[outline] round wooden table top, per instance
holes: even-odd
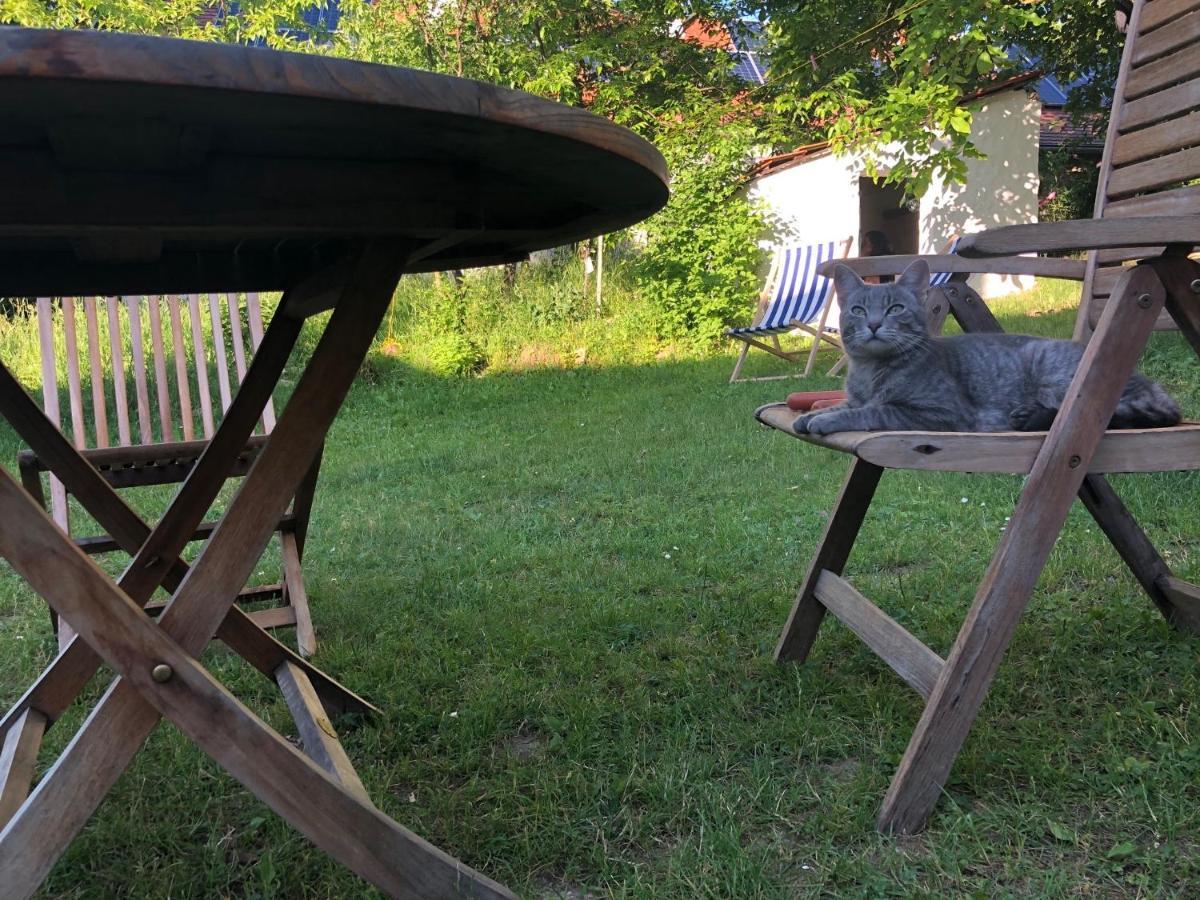
[[[668,198],[666,165],[652,144],[596,115],[516,91],[427,72],[259,48],[90,31],[49,31],[0,26],[0,147],[4,187],[0,194],[0,296],[156,293],[283,289],[369,239],[412,239],[432,249],[413,271],[456,268],[522,259],[530,252],[629,226],[661,208]]]

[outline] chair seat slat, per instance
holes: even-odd
[[[147,307],[151,336],[151,343],[161,440],[165,442],[175,441],[175,430],[173,426],[171,404],[164,354],[160,301],[158,296],[147,297]]]
[[[784,433],[824,447],[852,454],[868,462],[887,468],[984,473],[1028,474],[1046,438],[1046,432],[1010,432],[990,433],[907,431],[875,432],[843,432],[824,436],[798,435],[792,430],[792,422],[803,413],[788,409],[787,404],[770,404],[754,413],[760,421]],[[1114,430],[1105,433],[1089,467],[1091,473],[1127,473],[1192,470],[1200,467],[1200,423],[1188,422],[1170,428]]]
[[[1200,0],[1156,0],[1146,5],[1141,14],[1139,25],[1139,32],[1144,35],[1194,10],[1200,9]]]
[[[1109,198],[1117,199],[1183,183],[1200,176],[1200,147],[1192,147],[1123,167],[1114,169],[1110,177],[1106,194]]]
[[[105,447],[109,446],[109,440],[105,394],[105,378],[101,358],[101,349],[95,297],[84,297],[83,302],[85,316],[89,366],[89,374],[91,385],[93,420],[95,447]]]
[[[210,385],[208,375],[208,362],[203,330],[203,322],[199,307],[199,296],[191,293],[187,299],[193,342],[194,362],[203,431],[206,438],[211,438],[215,431]]]
[[[231,402],[231,396],[228,365],[218,295],[209,293],[208,297],[210,317],[212,328],[212,342],[222,413],[228,410]]]
[[[167,304],[172,334],[172,344],[176,385],[180,408],[180,425],[184,441],[191,441],[195,439],[195,433],[189,381],[187,358],[185,353],[178,295],[170,295],[165,298]]]
[[[135,381],[135,394],[139,434],[142,443],[152,443],[154,439],[152,431],[147,374],[144,351],[144,335],[141,316],[141,305],[136,297],[127,297],[125,300],[130,319],[132,367]]]
[[[120,300],[116,297],[105,297],[108,321],[111,365],[113,381],[114,403],[117,419],[119,444],[127,446],[132,442],[130,426],[123,346],[120,323]]]
[[[1112,162],[1114,166],[1125,166],[1200,144],[1200,113],[1193,113],[1183,117],[1164,121],[1148,128],[1119,136],[1114,144]],[[1200,64],[1200,53],[1196,59]]]
[[[248,321],[251,339],[252,352],[256,353],[263,339],[264,330],[261,309],[261,301],[258,293],[251,292],[247,294]],[[275,423],[275,415],[273,407],[273,399],[269,397],[264,407],[262,419],[263,433],[268,434],[273,430]]]

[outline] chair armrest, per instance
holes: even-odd
[[[1008,226],[966,236],[960,242],[957,249],[960,254],[971,257],[1006,256],[1019,253],[1101,249],[1168,245],[1173,244],[1200,245],[1200,216],[1155,216],[1102,219],[1090,219]]]
[[[981,259],[966,259],[959,255],[898,255],[834,260],[824,263],[818,269],[819,274],[831,278],[834,267],[839,264],[845,265],[861,276],[900,275],[914,260],[923,259],[928,263],[931,271],[974,274],[983,273],[1038,276],[1083,281],[1086,265],[1084,260],[1017,256]]]

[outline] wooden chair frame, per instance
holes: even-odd
[[[1109,473],[1200,469],[1200,422],[1162,429],[1105,433],[1105,427],[1153,329],[1176,326],[1200,356],[1200,264],[1188,256],[1200,243],[1200,189],[1189,183],[1200,176],[1200,114],[1200,0],[1138,0],[1133,8],[1113,105],[1095,219],[1008,227],[963,238],[956,257],[931,257],[931,270],[1043,275],[1078,279],[1084,285],[1076,335],[1091,338],[1049,432],[985,434],[922,432],[843,433],[802,439],[855,457],[775,651],[777,661],[805,661],[826,611],[832,612],[927,701],[876,821],[881,830],[908,833],[925,827],[1075,498],[1080,499],[1156,607],[1175,628],[1200,635],[1200,587],[1177,578],[1104,477]],[[944,659],[860,594],[842,574],[882,473],[888,468],[1027,474],[1019,499],[952,648]],[[948,302],[965,331],[999,331],[999,325],[975,292],[960,284]],[[860,275],[902,272],[915,256],[849,261]],[[777,403],[758,410],[759,420],[792,435],[795,413]],[[1088,252],[1086,261],[1013,256],[1079,250]]]
[[[837,335],[825,329],[832,304],[828,299],[822,305],[816,326],[798,322],[791,323],[791,327],[807,333],[813,338],[813,343],[807,354],[807,361],[803,373],[786,375],[738,378],[751,347],[756,347],[794,364],[806,355],[803,351],[785,351],[781,345],[778,335],[770,335],[770,345],[756,336],[733,334],[729,336],[744,343],[735,364],[729,383],[777,380],[810,376],[814,367],[817,354],[823,342],[841,351],[843,347]],[[750,327],[755,327],[760,324],[769,309],[778,281],[782,276],[782,255],[775,251],[764,289],[759,295],[759,299]],[[840,243],[842,247],[841,259],[847,259],[855,240],[852,235]],[[834,375],[847,363],[843,355],[827,374]]]
[[[55,333],[60,318],[72,443],[113,487],[121,489],[183,482],[205,449],[264,337],[260,297],[251,291],[243,300],[237,294],[148,297],[38,298],[37,311],[42,362],[44,410],[51,421],[62,428]],[[278,526],[282,575],[277,583],[245,587],[238,596],[243,603],[278,601],[278,606],[252,611],[249,616],[265,628],[295,627],[298,649],[305,658],[317,650],[302,568],[303,551],[320,464],[320,453]],[[70,535],[69,492],[34,450],[25,450],[17,455],[22,484],[46,506],[40,475],[47,471],[52,518]],[[267,400],[257,428],[228,474],[243,477],[260,452],[276,421],[272,399]],[[91,555],[121,550],[111,535],[76,537],[76,545]],[[74,632],[50,610],[61,648],[69,644]],[[80,361],[82,355],[90,378],[90,409],[86,409]],[[216,525],[211,521],[199,524],[192,540],[205,540]],[[100,310],[107,312],[107,340],[101,349]],[[126,311],[130,352],[125,353],[121,311]],[[149,325],[150,367],[145,359],[143,322]],[[126,366],[133,380],[134,405],[130,404],[126,382]],[[110,442],[110,403],[116,426],[115,442]],[[184,340],[184,318],[190,327],[190,342]],[[210,390],[210,362],[217,392]],[[82,314],[84,329],[76,324]],[[151,394],[156,401],[152,415]]]
[[[1200,302],[1192,285],[1200,285],[1200,263],[1171,255],[1142,263],[1125,275],[1086,352],[1078,374],[1050,432],[993,435],[924,432],[846,433],[804,440],[856,455],[775,650],[777,662],[803,662],[810,652],[825,612],[832,612],[926,700],[926,707],[882,806],[877,823],[880,830],[907,833],[922,829],[933,809],[1075,497],[1079,497],[1161,613],[1176,627],[1200,635],[1200,588],[1176,577],[1103,476],[1108,473],[1200,468],[1200,423],[1151,432],[1103,432],[1104,428],[1164,303],[1200,354]],[[861,595],[842,574],[880,478],[887,467],[950,471],[1026,473],[1028,478],[953,648],[945,660]],[[1000,327],[975,292],[964,286],[950,300],[950,310],[966,331],[997,331]],[[779,403],[759,410],[759,421],[789,433],[796,414]]]

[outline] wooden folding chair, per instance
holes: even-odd
[[[115,489],[183,483],[212,437],[263,338],[263,318],[258,294],[197,296],[38,298],[37,309],[43,379],[43,405],[47,417],[65,432],[60,394],[66,392],[72,443]],[[248,615],[263,628],[295,626],[300,654],[310,656],[317,647],[300,563],[320,464],[319,456],[278,527],[282,570],[280,582],[247,587],[238,595],[241,604],[277,601],[275,606],[256,609]],[[274,404],[268,399],[260,420],[231,474],[245,476],[275,424]],[[24,487],[45,506],[41,475],[49,463],[29,449],[17,457]],[[51,518],[68,534],[72,534],[68,492],[57,477],[48,474]],[[109,534],[75,537],[75,544],[91,555],[121,550],[119,543]],[[67,622],[55,621],[60,647],[65,647],[74,634]],[[206,521],[196,529],[193,540],[206,540],[215,525]]]
[[[830,241],[813,244],[781,247],[774,253],[765,288],[761,294],[751,326],[727,329],[726,335],[744,343],[729,382],[771,380],[810,376],[822,341],[841,351],[841,343],[836,334],[836,321],[830,324],[829,320],[833,291],[831,282],[818,273],[819,266],[831,259],[848,257],[853,242],[853,235],[842,242]],[[803,374],[738,378],[751,347],[757,347],[790,362],[798,362],[803,355],[802,351],[784,351],[778,335],[798,329],[812,336],[813,341]],[[829,374],[843,365],[840,361]]]
[[[1200,635],[1200,588],[1176,577],[1105,479],[1106,474],[1200,469],[1200,422],[1162,429],[1105,432],[1104,428],[1153,328],[1173,322],[1200,355],[1200,265],[1187,257],[1200,238],[1200,153],[1200,0],[1138,0],[1133,7],[1111,117],[1094,220],[1011,227],[963,238],[957,250],[965,256],[998,256],[994,259],[933,258],[930,267],[962,274],[972,271],[1071,277],[1084,282],[1078,334],[1095,331],[1049,432],[984,434],[923,432],[843,433],[803,439],[855,457],[776,649],[777,661],[805,661],[826,611],[833,613],[926,700],[925,709],[883,802],[877,824],[884,831],[911,832],[922,828],[932,811],[1076,496],[1081,500],[1160,612],[1176,627]],[[883,471],[890,468],[1027,475],[1022,492],[952,649],[944,659],[860,594],[841,574]],[[961,283],[949,299],[951,310],[965,330],[999,331],[997,322],[974,292]],[[859,274],[900,273],[915,256],[850,261]],[[758,410],[759,420],[791,435],[795,413],[778,403]],[[1089,249],[1088,261],[1007,256],[1013,254]]]

